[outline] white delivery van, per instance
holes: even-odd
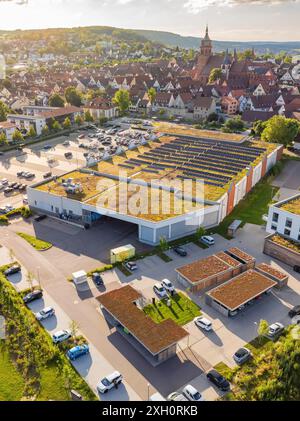
[[[83,271],[79,271],[72,274],[73,281],[75,285],[80,285],[87,282],[87,274],[86,272],[82,270]]]
[[[166,401],[166,400],[161,394],[157,392],[150,396],[149,401]]]

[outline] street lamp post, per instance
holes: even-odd
[[[150,383],[148,383],[147,386],[147,392],[148,400],[147,398],[148,402],[150,398]]]

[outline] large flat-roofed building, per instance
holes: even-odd
[[[177,345],[178,342],[188,336],[188,332],[184,329],[176,324],[173,320],[168,319],[158,324],[143,312],[143,296],[129,285],[101,295],[97,299],[101,306],[108,314],[108,321],[116,326],[118,330],[154,367],[159,364],[176,355]]]
[[[221,252],[214,255],[196,261],[176,269],[178,281],[192,292],[198,292],[206,290],[218,284],[223,283],[242,272],[244,267],[243,263],[238,261],[225,252]]]
[[[250,269],[225,283],[207,292],[205,297],[206,303],[227,316],[231,316],[235,315],[245,307],[250,302],[269,292],[272,288],[276,286],[277,282],[262,274],[252,269]]]
[[[108,157],[86,168],[66,174],[61,177],[39,183],[29,187],[27,192],[29,205],[32,209],[68,219],[75,219],[83,224],[91,225],[104,215],[131,223],[136,225],[139,240],[150,245],[158,245],[162,237],[169,241],[195,233],[199,226],[210,228],[219,224],[252,188],[281,157],[282,147],[272,144],[249,142],[243,136],[224,133],[194,130],[190,133],[185,127],[180,131],[181,126],[175,126],[178,134],[158,135],[160,140],[144,142],[119,155]],[[174,131],[173,127],[161,126],[159,130]],[[66,180],[71,180],[68,187]]]

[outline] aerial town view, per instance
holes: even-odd
[[[300,401],[300,0],[255,1],[231,0],[114,0],[110,1],[0,0],[0,404],[22,402],[22,411],[47,401],[47,409],[67,402],[69,415],[92,403],[104,415],[136,417],[138,412],[150,415],[185,415],[199,415],[206,405],[226,408],[239,401],[282,401]]]

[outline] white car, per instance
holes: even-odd
[[[200,393],[191,385],[186,385],[182,391],[183,395],[189,399],[187,400],[194,401],[204,401],[204,399]]]
[[[6,211],[9,212],[14,210],[16,208],[10,204],[6,204],[8,205],[5,205]]]
[[[99,393],[106,393],[111,389],[122,382],[123,378],[123,376],[117,371],[114,372],[108,375],[100,381],[97,385],[97,389]]]
[[[202,236],[201,239],[202,242],[210,246],[214,245],[215,243],[215,241],[213,237],[209,236]]]
[[[162,285],[165,289],[166,290],[171,293],[174,292],[175,292],[175,288],[171,281],[167,279],[163,279],[162,284]]]
[[[188,399],[183,394],[176,392],[171,393],[167,398],[167,401],[188,401]]]
[[[70,338],[71,336],[71,334],[69,330],[60,330],[62,331],[58,331],[52,335],[52,339],[55,344],[62,342]]]
[[[53,307],[47,307],[45,308],[37,313],[36,313],[35,317],[36,315],[37,320],[42,321],[40,320],[44,320],[54,315],[55,313],[55,311]]]
[[[206,318],[202,316],[199,316],[194,319],[195,324],[199,327],[205,330],[206,331],[211,331],[212,329],[212,322]]]
[[[269,336],[273,337],[282,333],[284,329],[284,325],[278,322],[275,323],[269,326],[268,335]]]
[[[1,182],[3,185],[7,185],[8,183],[8,179],[4,178],[1,180]]]
[[[153,288],[154,292],[161,298],[167,298],[168,296],[166,289],[160,284],[158,283],[156,283]]]

